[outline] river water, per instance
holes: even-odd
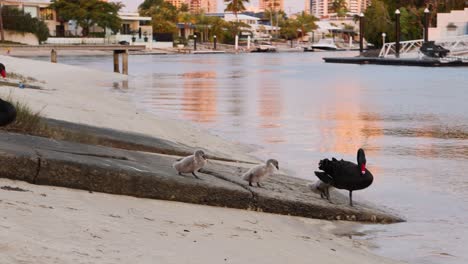
[[[376,178],[371,188],[353,193],[356,200],[365,200],[392,209],[407,219],[406,223],[390,225],[363,225],[361,231],[367,235],[357,238],[375,243],[374,253],[412,263],[468,263],[468,139],[468,68],[433,68],[389,66],[326,64],[320,59],[324,56],[354,55],[350,53],[317,53],[282,53],[274,54],[130,56],[130,76],[128,84],[116,83],[113,88],[128,93],[141,108],[160,116],[187,121],[228,139],[261,147],[255,155],[263,158],[272,157],[278,159],[282,167],[291,171],[294,176],[313,180],[318,160],[331,156],[355,161],[357,148],[362,147],[366,150],[368,166]],[[61,62],[109,71],[112,71],[112,57],[61,57]]]

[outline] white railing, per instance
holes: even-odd
[[[125,41],[133,45],[145,45],[147,49],[152,49],[154,43],[150,37],[145,43],[144,39],[140,39],[136,38],[136,42],[132,42],[132,35],[122,35],[113,35],[103,38],[65,38],[49,37],[45,43],[45,44],[64,45],[94,45],[113,44],[117,44],[121,41]],[[157,45],[158,47],[163,46],[165,47],[169,45],[161,44],[162,45]],[[172,41],[171,44],[172,46]]]
[[[468,53],[468,35],[463,35],[461,36],[451,37],[440,39],[436,39],[435,43],[449,50],[452,54],[463,53]],[[417,39],[419,40],[405,41],[400,42],[400,56],[405,54],[418,52],[424,41],[423,39]],[[385,43],[380,52],[378,57],[386,57],[389,55],[394,55],[396,51],[396,45],[395,41],[390,43]]]
[[[420,40],[404,41],[400,42],[400,54],[403,54],[408,53],[412,50],[414,53],[414,49],[419,49],[425,41],[422,39],[418,39]],[[382,48],[379,54],[379,57],[386,57],[390,54],[395,54],[396,52],[396,45],[395,41],[390,43],[385,43]]]
[[[436,43],[451,51],[451,53],[464,53],[468,52],[468,35],[464,35],[460,36],[452,37],[436,40]]]
[[[68,45],[77,44],[105,44],[105,39],[103,38],[63,38],[49,37],[46,42],[46,44],[64,44]]]

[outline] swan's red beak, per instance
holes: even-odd
[[[361,164],[361,173],[364,174],[366,173],[366,167],[365,163],[363,164]]]

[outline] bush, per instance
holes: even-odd
[[[26,33],[33,33],[38,38],[39,42],[45,41],[49,36],[49,30],[46,24],[42,21],[36,18],[32,18],[31,15],[15,8],[9,7],[3,7],[2,10],[3,25],[5,30],[6,29]]]

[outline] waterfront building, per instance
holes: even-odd
[[[201,13],[199,12],[208,13],[215,13],[217,10],[217,1],[215,0],[189,0],[188,3],[190,12],[195,13]],[[181,0],[176,0],[179,1]]]
[[[2,6],[9,7],[14,7],[23,11],[30,14],[34,18],[38,18],[44,21],[47,25],[49,29],[50,34],[55,36],[55,35],[64,33],[68,29],[66,25],[62,25],[58,20],[55,10],[49,8],[50,4],[50,0],[5,0],[1,2]]]
[[[434,40],[443,38],[459,36],[464,35],[468,35],[468,7],[463,10],[454,10],[449,13],[437,13],[437,27],[430,27],[428,36],[430,40]]]
[[[243,29],[241,35],[251,35],[252,41],[257,40],[261,41],[262,40],[270,40],[274,32],[279,32],[280,28],[281,27],[277,27],[265,24],[261,24],[260,18],[252,16],[245,14],[237,14],[237,18],[232,12],[228,12],[224,13],[217,13],[205,14],[208,16],[214,16],[219,17],[223,19],[228,22],[241,22],[249,25],[251,27]]]
[[[122,27],[121,28],[120,34],[127,35],[137,35],[138,38],[143,39],[145,35],[148,36],[152,36],[152,32],[151,17],[142,17],[138,13],[124,12],[119,12],[119,16],[121,20]],[[138,35],[140,31],[143,36]]]

